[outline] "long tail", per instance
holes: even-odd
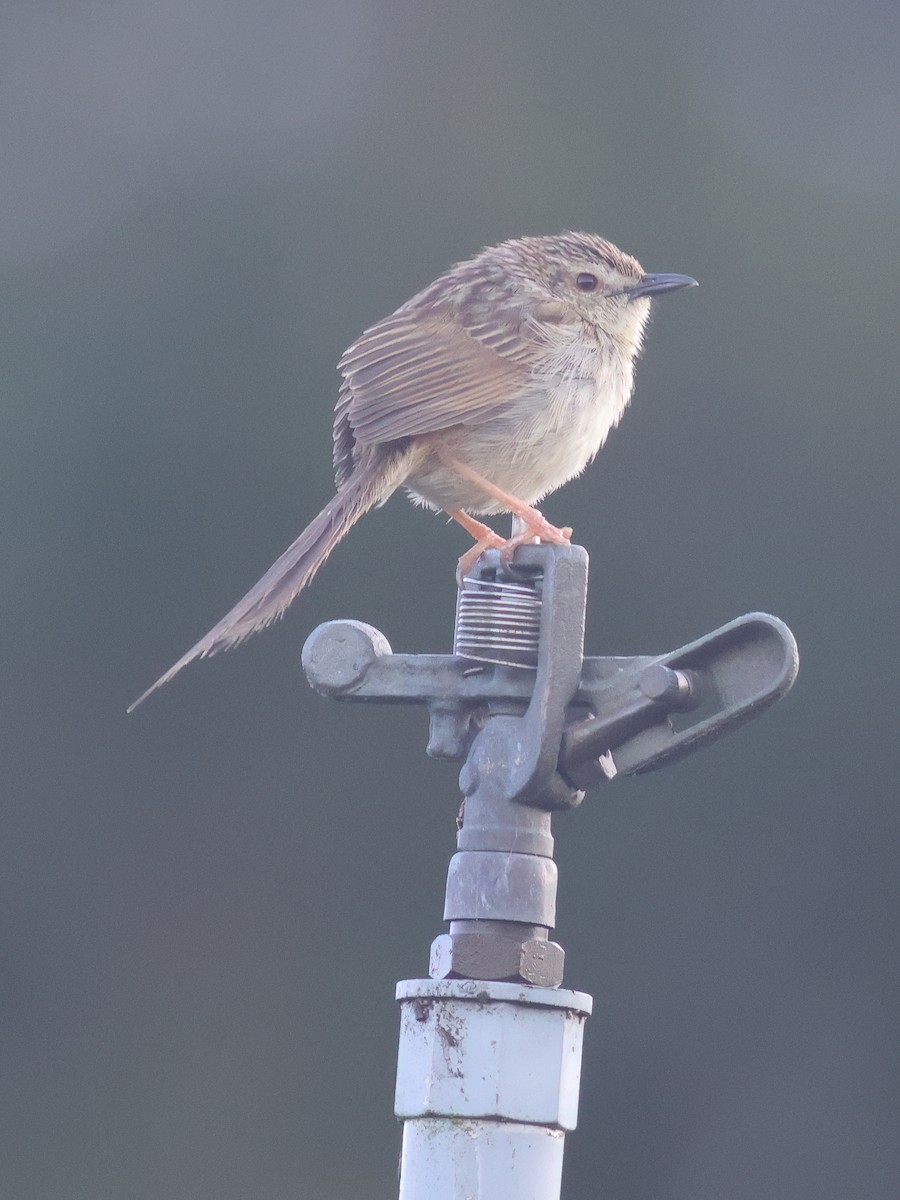
[[[359,518],[375,505],[384,501],[399,485],[398,472],[384,461],[360,463],[336,495],[240,601],[200,640],[126,709],[129,713],[191,662],[237,645],[254,632],[262,629],[282,615],[300,591],[307,586],[333,549]]]

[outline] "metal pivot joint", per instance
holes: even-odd
[[[557,869],[553,859],[552,812],[578,807],[588,787],[609,787],[617,777],[656,769],[693,752],[761,712],[790,689],[797,671],[797,647],[787,626],[769,614],[750,613],[668,654],[626,657],[583,657],[588,555],[580,546],[521,546],[509,564],[495,550],[483,554],[460,590],[453,655],[395,655],[381,632],[357,621],[327,622],[312,633],[303,649],[303,667],[317,692],[340,700],[425,704],[430,712],[429,755],[463,762],[457,848],[448,867],[444,913],[447,930],[432,943],[429,979],[400,982],[401,1028],[395,1110],[404,1122],[400,1200],[551,1200],[560,1194],[564,1134],[576,1124],[583,1025],[591,1007],[591,997],[562,988],[564,952],[550,937],[556,918]]]

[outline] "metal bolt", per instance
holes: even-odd
[[[678,708],[682,709],[694,707],[699,701],[699,681],[694,673],[670,668],[661,663],[656,663],[646,668],[641,674],[639,681],[639,687],[644,696],[668,708]]]

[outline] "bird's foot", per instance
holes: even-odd
[[[481,538],[458,560],[457,579],[459,583],[468,576],[477,560],[486,549],[500,549],[502,554],[507,543],[501,536],[491,531]]]
[[[554,544],[569,544],[573,532],[571,527],[557,527],[548,522],[539,511],[516,501],[515,514],[523,525],[522,530],[505,540],[484,524],[461,510],[445,510],[450,517],[464,527],[476,540],[475,545],[458,560],[457,579],[459,584],[471,571],[480,555],[487,549],[499,549],[503,562],[509,562],[519,545],[532,543],[534,539]]]
[[[464,528],[476,539],[475,545],[458,560],[457,581],[460,587],[463,579],[469,574],[480,555],[487,549],[502,548],[505,544],[504,539],[488,526],[461,510],[455,509],[446,509],[447,514]]]
[[[561,545],[569,545],[573,531],[571,527],[557,527],[551,524],[537,509],[525,507],[516,513],[524,528],[505,541],[501,549],[501,558],[505,561],[509,561],[519,545],[531,543],[535,537],[542,542]]]

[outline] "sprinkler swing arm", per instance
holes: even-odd
[[[766,613],[748,613],[674,651],[662,655],[582,657],[588,557],[581,546],[521,546],[509,567],[501,563],[497,550],[482,555],[469,582],[533,579],[540,590],[541,629],[536,672],[496,661],[477,663],[459,655],[393,654],[387,639],[370,625],[349,619],[320,624],[304,645],[302,663],[311,687],[324,696],[349,702],[418,703],[427,705],[431,719],[427,754],[450,760],[466,758],[477,738],[490,730],[489,742],[508,740],[517,765],[508,789],[519,794],[542,787],[555,770],[576,789],[605,784],[614,774],[629,775],[659,768],[700,749],[758,715],[788,692],[798,672],[797,646],[784,622]],[[524,711],[499,727],[491,709],[508,711],[518,705]],[[527,741],[528,770],[519,765],[517,750]],[[673,715],[694,712],[693,719]]]

